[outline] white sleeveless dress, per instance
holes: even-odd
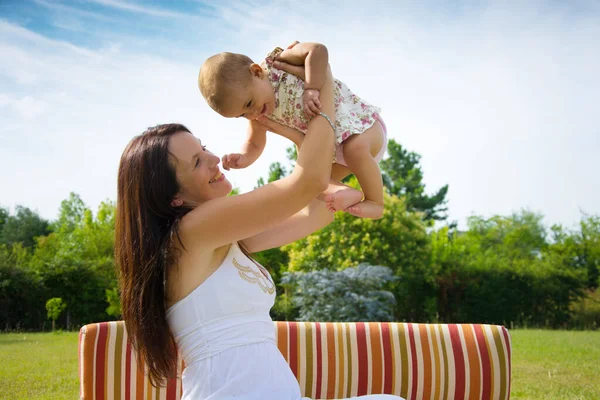
[[[275,299],[275,286],[267,271],[244,255],[235,242],[230,248],[221,266],[192,292],[167,310],[167,320],[186,365],[183,374],[183,400],[260,399],[295,400],[302,399],[299,385],[289,366],[276,346],[274,325],[269,313]],[[371,395],[359,397],[366,400],[400,399],[399,397],[386,395]]]

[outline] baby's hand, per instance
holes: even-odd
[[[241,169],[246,168],[249,164],[246,155],[238,153],[234,153],[230,154],[222,156],[222,167],[229,172],[230,168],[237,169]]]
[[[307,116],[313,117],[319,114],[321,110],[321,104],[319,98],[319,90],[315,89],[305,89],[303,95],[304,111]]]

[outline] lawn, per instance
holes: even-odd
[[[525,330],[511,330],[513,349],[513,362],[511,399],[555,400],[600,399],[600,332]],[[77,332],[65,333],[50,333],[0,334],[0,399],[16,400],[21,399],[78,399],[77,354]]]

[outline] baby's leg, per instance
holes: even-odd
[[[327,204],[327,208],[332,212],[340,210],[346,210],[344,204],[354,205],[363,199],[363,193],[360,191],[342,183],[341,182],[343,179],[352,173],[348,167],[341,164],[335,163],[332,165],[331,180],[328,189],[319,196],[319,199],[325,201]]]
[[[349,196],[349,193],[338,192],[332,195],[335,209],[338,210],[345,210],[351,214],[356,216],[377,219],[381,218],[383,211],[383,184],[380,170],[375,157],[384,145],[385,139],[385,134],[382,126],[378,120],[373,126],[362,134],[358,135],[354,135],[344,142],[343,151],[345,161],[349,168],[354,174],[358,180],[364,193],[364,201],[361,197],[358,203],[351,203],[356,200],[355,196]]]

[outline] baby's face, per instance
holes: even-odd
[[[275,95],[272,87],[266,76],[264,70],[260,76],[252,76],[249,83],[236,88],[231,88],[227,106],[223,108],[222,115],[229,118],[236,117],[243,117],[252,120],[262,116],[270,115],[275,110]]]

